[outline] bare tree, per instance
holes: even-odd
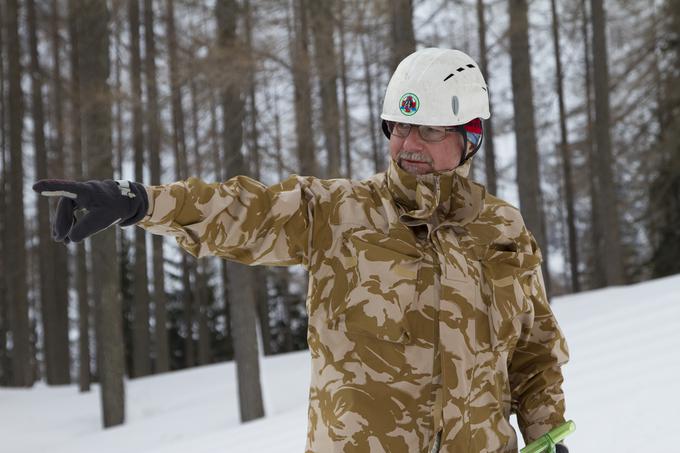
[[[84,174],[84,161],[82,153],[80,70],[80,47],[79,43],[80,27],[79,13],[81,0],[68,0],[69,18],[69,38],[71,45],[69,56],[71,77],[70,90],[71,110],[70,114],[71,120],[71,143],[73,167],[72,172],[74,178],[82,178]],[[88,272],[85,247],[83,242],[75,245],[76,250],[75,261],[75,285],[77,290],[79,329],[79,388],[81,392],[89,391],[91,378],[90,367],[91,356],[90,351],[90,324],[89,320],[90,314],[90,305],[88,291]]]
[[[346,40],[345,35],[345,28],[346,30],[344,8],[345,0],[338,1],[339,10],[337,24],[339,33],[340,47],[340,53],[339,57],[340,67],[340,76],[342,92],[342,100],[343,134],[342,138],[343,146],[343,155],[345,166],[344,177],[352,179],[352,161],[350,152],[351,144],[351,118],[349,113],[348,92],[348,82],[345,44]]]
[[[11,385],[11,364],[7,341],[7,334],[10,328],[9,322],[10,300],[7,295],[8,282],[6,269],[8,265],[7,258],[7,251],[8,243],[6,231],[6,216],[0,216],[0,223],[0,385]],[[6,114],[7,103],[5,85],[5,52],[3,32],[4,24],[3,3],[0,7],[0,164],[2,168],[0,175],[0,212],[7,212],[7,165]]]
[[[174,0],[166,0],[166,22],[168,45],[168,59],[172,105],[172,112],[173,128],[172,133],[175,162],[175,173],[177,179],[184,179],[188,177],[186,143],[184,123],[184,112],[182,104],[182,81],[180,81],[177,36],[175,23]],[[194,315],[193,293],[191,287],[191,275],[194,271],[194,263],[190,263],[186,254],[182,254],[181,259],[184,311],[184,317],[186,329],[185,348],[185,356],[186,366],[190,367],[195,364],[195,350],[193,341]]]
[[[133,308],[134,317],[133,324],[133,377],[147,376],[151,372],[150,355],[149,308],[149,298],[147,268],[146,232],[136,227],[135,232],[134,285]],[[130,53],[131,57],[130,74],[132,88],[133,128],[134,177],[137,182],[144,179],[143,171],[144,161],[144,147],[141,72],[140,39],[140,23],[139,0],[128,0],[128,10],[130,33]]]
[[[534,235],[539,245],[544,251],[543,271],[546,279],[546,288],[550,293],[550,279],[548,271],[548,244],[546,240],[539,171],[539,157],[536,144],[533,99],[532,80],[530,66],[528,8],[526,0],[509,0],[511,69],[514,113],[514,125],[517,161],[517,177],[520,206],[527,227]]]
[[[7,193],[9,201],[6,212],[7,218],[11,220],[6,226],[8,240],[6,249],[7,262],[12,264],[5,269],[8,277],[8,299],[10,303],[9,317],[11,325],[13,343],[12,348],[12,368],[13,384],[17,386],[30,387],[33,383],[33,373],[32,368],[33,358],[31,354],[26,276],[27,264],[25,245],[25,224],[23,194],[22,138],[24,109],[21,82],[20,43],[18,29],[19,7],[17,0],[8,0],[6,4],[5,41],[8,67],[7,71],[9,84],[8,88],[9,136],[10,163]]]
[[[326,175],[330,178],[340,177],[340,139],[338,126],[340,121],[337,94],[337,75],[336,54],[333,36],[335,18],[333,8],[335,2],[330,0],[317,0],[309,2],[311,25],[314,37],[314,56],[319,78],[322,112],[321,110],[322,123],[325,139],[325,146],[328,157]]]
[[[106,3],[95,0],[80,0],[80,49],[81,101],[84,133],[84,146],[87,151],[88,175],[95,179],[110,179],[113,175],[111,156],[111,95],[107,80],[110,72],[109,49],[109,12]],[[121,305],[118,268],[113,257],[117,256],[115,237],[115,229],[107,229],[92,237],[93,273],[97,276],[95,289],[95,322],[97,337],[98,373],[102,389],[101,393],[103,422],[105,428],[123,423],[125,414],[124,393],[124,358]]]
[[[497,179],[495,157],[495,152],[492,117],[485,121],[484,142],[484,154],[486,183],[486,187],[489,192],[495,195],[497,194]],[[490,77],[488,61],[488,52],[486,40],[486,20],[485,15],[484,0],[477,0],[478,31],[479,37],[480,66],[487,84],[489,83]],[[491,101],[490,103],[490,111],[491,109]]]
[[[308,9],[306,5],[308,0],[292,0],[293,8],[291,43],[291,59],[296,62],[292,67],[294,88],[295,108],[295,125],[297,140],[298,161],[301,174],[306,175],[317,175],[317,162],[311,124],[312,124],[312,107],[311,98],[309,54],[307,13]]]
[[[607,251],[603,255],[607,258],[604,263],[605,269],[606,285],[613,285],[623,284],[625,280],[623,264],[616,190],[613,168],[610,128],[609,95],[609,78],[607,58],[605,13],[602,0],[591,0],[593,61],[595,101],[595,121],[598,126],[595,133],[596,144],[597,178],[597,208],[600,227],[602,244],[600,250]]]
[[[160,161],[161,145],[161,130],[155,58],[156,58],[153,0],[144,0],[145,64],[145,77],[147,97],[146,120],[148,129],[147,138],[151,184],[160,185],[161,173]],[[155,324],[155,373],[169,371],[169,343],[167,329],[167,296],[165,292],[165,281],[163,265],[163,237],[159,235],[153,235],[152,241],[153,247],[153,299]]]
[[[64,175],[66,170],[65,166],[64,139],[63,87],[62,83],[60,50],[61,46],[61,40],[59,31],[60,23],[60,10],[57,0],[51,0],[51,18],[50,22],[53,65],[52,78],[53,90],[53,104],[52,109],[54,117],[53,121],[55,135],[52,141],[53,153],[48,165],[56,175]],[[69,363],[70,357],[69,352],[69,315],[68,311],[69,303],[68,252],[67,248],[59,246],[52,241],[52,260],[54,266],[51,272],[54,279],[55,293],[54,297],[55,309],[58,319],[57,323],[61,336],[62,346],[60,350],[58,361],[64,363],[64,383],[70,383]]]
[[[218,129],[217,101],[213,92],[210,93],[211,115],[211,125],[210,129],[211,141],[211,152],[214,172],[217,180],[221,181],[225,179],[226,169],[222,162],[220,142],[220,136]],[[226,357],[233,358],[233,348],[231,314],[231,304],[228,295],[227,281],[229,280],[226,266],[227,260],[219,260],[218,264],[219,268],[218,272],[221,278],[222,288],[222,299],[224,303],[223,309],[225,332],[224,332],[226,352]]]
[[[247,421],[264,416],[260,379],[257,336],[256,329],[256,311],[253,275],[247,266],[233,262],[226,263],[229,280],[228,288],[233,334],[233,339],[238,380],[241,421]],[[230,164],[226,171],[226,178],[247,173],[241,151],[243,140],[243,122],[245,106],[243,95],[245,86],[239,80],[239,74],[226,79],[222,88],[223,132],[224,161]],[[233,61],[239,56],[243,45],[236,36],[237,15],[233,12],[238,10],[235,0],[218,0],[215,7],[218,34],[217,41],[221,57]]]
[[[371,154],[375,173],[384,170],[384,158],[378,143],[377,130],[378,119],[376,113],[376,104],[373,90],[374,78],[371,68],[371,63],[373,59],[370,54],[367,41],[370,39],[367,33],[367,29],[366,18],[363,11],[360,13],[358,21],[359,25],[359,40],[363,63],[363,79],[366,91],[366,96],[368,107],[369,121],[369,133],[371,145]]]
[[[248,74],[248,100],[250,115],[248,122],[250,126],[249,137],[249,143],[250,169],[254,178],[259,180],[261,168],[258,125],[258,112],[256,98],[256,68],[257,64],[253,42],[253,23],[256,17],[249,0],[244,0],[243,19],[245,30],[245,48],[248,54],[246,58],[247,65],[246,70]],[[267,283],[269,272],[265,267],[254,267],[251,271],[254,275],[255,281],[264,283],[255,285],[257,310],[264,356],[272,354],[271,345],[271,334],[269,310],[269,297],[267,289]]]
[[[48,198],[38,197],[37,201],[39,242],[38,255],[38,268],[43,334],[43,345],[45,361],[45,372],[47,383],[53,385],[70,383],[69,366],[69,354],[67,306],[62,303],[57,304],[55,275],[52,271],[54,260],[55,244],[51,237]],[[47,178],[48,157],[44,131],[45,121],[43,102],[43,93],[42,72],[39,61],[38,47],[36,9],[34,0],[26,0],[27,26],[29,41],[32,112],[36,178],[41,179]]]
[[[207,260],[201,259],[196,264],[195,282],[194,289],[194,300],[196,301],[195,312],[198,329],[197,354],[197,365],[203,365],[211,362],[210,339],[210,333],[208,323],[208,318],[210,307],[210,300],[207,280],[208,264]],[[202,157],[200,151],[200,144],[197,83],[195,75],[189,82],[191,110],[191,126],[194,160],[195,165],[193,171],[199,177],[203,177],[203,172]]]
[[[660,93],[657,101],[659,128],[658,143],[654,144],[653,154],[657,154],[658,167],[649,192],[649,209],[646,215],[653,226],[652,242],[653,246],[652,265],[652,275],[656,277],[668,276],[680,272],[680,232],[678,228],[680,224],[680,109],[680,40],[680,5],[673,1],[667,1],[663,7],[663,19],[658,21],[662,27],[663,37],[659,43],[666,66],[663,75],[655,75]],[[657,35],[655,14],[653,14],[652,34]]]
[[[401,60],[415,51],[415,36],[413,28],[413,0],[395,0],[387,2],[390,14],[391,46],[391,63],[390,68],[393,73]]]
[[[578,239],[576,231],[574,209],[574,193],[571,166],[571,159],[569,151],[563,88],[563,76],[560,52],[559,24],[555,0],[551,0],[553,38],[556,67],[556,87],[558,94],[558,99],[561,143],[560,147],[562,159],[563,175],[563,181],[565,192],[565,203],[567,210],[567,220],[571,285],[571,290],[575,292],[580,292],[579,273],[578,267],[579,263],[577,244]]]

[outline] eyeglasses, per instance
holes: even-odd
[[[389,133],[401,138],[407,138],[412,127],[416,126],[419,134],[422,139],[427,142],[438,142],[444,140],[448,132],[456,132],[462,135],[463,130],[461,130],[462,126],[450,127],[445,127],[421,125],[413,125],[408,123],[404,123],[388,121],[387,122]]]

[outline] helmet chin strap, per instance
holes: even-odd
[[[460,126],[464,141],[463,153],[461,153],[461,159],[459,165],[461,165],[466,161],[472,157],[481,147],[483,140],[484,136],[483,123],[480,122],[480,126],[481,130],[479,142],[475,146],[473,150],[469,153],[467,153],[467,131],[465,131],[464,126]]]

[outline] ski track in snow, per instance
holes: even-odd
[[[304,451],[307,423],[307,402],[310,370],[308,350],[260,359],[266,418],[243,424],[239,423],[235,367],[233,363],[218,364],[126,381],[127,420],[125,425],[105,430],[101,429],[98,385],[89,393],[79,394],[77,386],[49,387],[39,383],[32,389],[0,389],[0,453],[109,453],[117,452],[170,453],[251,453],[258,450],[273,453],[300,453]],[[575,421],[577,429],[566,441],[573,453],[608,451],[617,452],[680,451],[673,437],[680,414],[680,275],[629,286],[610,288],[554,299],[552,308],[567,339],[572,359],[564,368],[567,418]],[[510,419],[520,438],[520,447],[524,446],[515,416]]]

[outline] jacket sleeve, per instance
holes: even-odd
[[[293,175],[284,181],[269,187],[249,177],[239,175],[220,183],[207,183],[195,177],[163,185],[145,186],[149,200],[147,214],[137,225],[153,234],[174,236],[179,246],[195,257],[218,256],[249,265],[308,265],[309,260],[312,224],[315,203],[311,186],[316,178]]]
[[[523,331],[509,363],[509,371],[512,411],[517,414],[518,424],[527,445],[564,422],[565,400],[562,388],[563,378],[561,367],[569,361],[568,345],[547,300],[541,267],[537,266],[528,279],[523,282],[524,291],[534,310],[533,324]],[[532,236],[532,245],[540,257],[540,253]]]

